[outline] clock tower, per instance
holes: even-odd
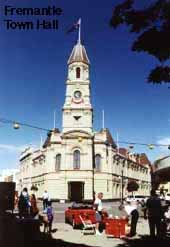
[[[76,130],[82,130],[90,133],[92,132],[93,116],[93,110],[91,105],[90,94],[90,87],[89,70],[90,64],[85,47],[81,43],[80,39],[74,47],[68,60],[68,74],[66,82],[66,87],[65,102],[63,108],[63,132],[66,132]]]

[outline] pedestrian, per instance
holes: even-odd
[[[131,237],[132,237],[136,235],[136,229],[139,216],[139,214],[137,208],[137,203],[133,202],[130,203],[129,201],[125,206],[124,208],[129,218],[131,218],[130,231],[130,233],[126,236]]]
[[[29,213],[30,204],[28,191],[27,188],[24,188],[21,193],[19,198],[18,205],[19,214],[20,218],[25,217],[23,218],[28,217]]]
[[[170,229],[170,207],[169,205],[165,213],[164,214],[166,221],[166,229],[169,233]]]
[[[30,210],[30,215],[34,218],[38,215],[39,211],[38,207],[37,206],[37,202],[35,194],[32,194],[30,197],[30,205],[31,203]]]
[[[49,197],[49,195],[47,191],[45,190],[43,194],[43,210],[45,211],[48,205]]]
[[[96,212],[96,235],[101,235],[100,231],[99,230],[99,226],[102,220],[102,215],[103,207],[102,203],[103,193],[101,192],[99,193],[98,193],[97,197],[94,202],[94,208]]]
[[[15,211],[18,207],[18,203],[19,199],[18,191],[15,191],[14,202],[14,209]]]
[[[143,217],[145,217],[146,204],[144,199],[142,199],[140,203],[141,210],[143,214]]]
[[[53,213],[52,202],[50,201],[48,201],[47,206],[46,212],[47,216],[47,221],[44,226],[44,233],[46,230],[47,227],[48,229],[47,230],[49,234],[52,232],[52,225],[54,217]]]
[[[150,235],[151,237],[155,237],[155,229],[156,231],[156,236],[160,236],[161,224],[162,210],[161,201],[159,197],[157,195],[155,191],[156,190],[151,190],[151,195],[149,199],[147,200],[146,204],[145,217],[146,220],[148,216],[149,227],[150,229]]]

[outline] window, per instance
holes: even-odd
[[[96,170],[100,171],[101,167],[101,155],[100,154],[96,154],[95,159],[95,166]]]
[[[60,170],[61,162],[61,154],[57,154],[56,156],[55,165],[55,169],[56,171]]]
[[[109,192],[109,180],[107,180],[107,192]]]
[[[80,151],[79,150],[75,150],[73,154],[73,168],[76,169],[80,169]]]
[[[76,78],[80,78],[80,68],[78,66],[76,69]]]

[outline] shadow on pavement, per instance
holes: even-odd
[[[8,215],[1,215],[0,218],[0,247],[39,247],[37,246],[46,247],[74,247],[72,246],[79,247],[94,247],[88,245],[72,243],[71,242],[67,242],[61,239],[53,239],[51,235],[40,231],[40,225],[38,221],[30,219],[17,219]],[[54,229],[55,232],[58,229]]]
[[[151,247],[151,246],[155,247],[159,246],[159,247],[163,246],[161,247],[169,247],[170,245],[170,237],[166,236],[168,237],[158,238],[154,238],[154,239],[147,235],[141,235],[139,239],[124,239],[124,243],[122,244],[117,245],[117,247]]]
[[[73,242],[67,242],[63,240],[59,239],[53,239],[50,235],[42,233],[40,235],[39,233],[37,240],[35,234],[33,240],[31,235],[30,237],[29,235],[29,239],[24,239],[20,236],[19,240],[18,238],[11,238],[9,237],[8,239],[1,241],[0,242],[0,246],[5,247],[12,247],[10,246],[17,247],[35,247],[39,246],[44,247],[81,247],[95,247],[90,245],[71,243]]]

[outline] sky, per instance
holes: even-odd
[[[63,0],[24,0],[2,0],[0,11],[0,118],[10,119],[38,126],[49,129],[53,128],[53,122],[54,110],[56,114],[56,127],[61,129],[62,121],[62,113],[61,109],[64,103],[65,89],[65,83],[67,75],[67,60],[77,39],[77,32],[66,34],[66,30],[81,17],[82,21],[82,42],[85,46],[91,64],[90,73],[92,101],[94,112],[94,130],[100,130],[102,126],[102,110],[105,110],[105,127],[109,128],[114,138],[118,135],[120,141],[170,144],[170,91],[167,85],[154,85],[146,83],[146,79],[150,70],[158,64],[157,60],[143,53],[134,53],[130,49],[135,36],[128,33],[126,27],[121,27],[116,30],[110,28],[109,23],[113,8],[120,0],[97,1]],[[12,30],[7,30],[3,22],[5,18],[3,9],[6,4],[15,7],[45,7],[54,5],[63,9],[63,14],[59,16],[54,16],[50,18],[59,20],[59,30],[30,30],[26,31]],[[0,123],[0,169],[11,168],[18,168],[20,152],[27,146],[39,147],[41,138],[46,139],[46,132],[22,126],[19,130],[15,130],[11,124]],[[152,161],[163,155],[167,155],[169,151],[165,148],[157,148],[153,150],[135,145],[133,152],[145,152]],[[23,20],[27,21],[34,20],[40,17],[22,17],[14,16],[9,18],[16,21]],[[142,6],[146,6],[148,0],[142,0]],[[122,144],[123,148],[128,146]],[[50,19],[46,17],[41,19]]]

